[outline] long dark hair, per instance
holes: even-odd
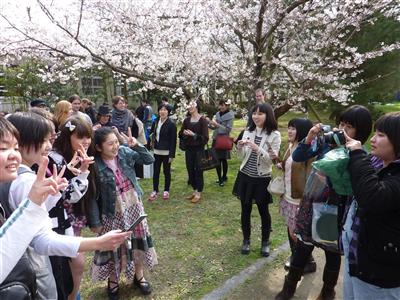
[[[313,124],[309,119],[301,118],[293,118],[295,119],[291,119],[288,123],[288,127],[292,127],[296,128],[296,135],[295,140],[298,142],[302,141],[307,135],[309,131],[313,126]]]
[[[115,134],[114,130],[112,128],[108,127],[101,127],[95,131],[93,140],[93,144],[95,148],[95,155],[98,157],[102,156],[101,155],[97,148],[102,148],[102,145],[106,140],[109,134]]]
[[[92,138],[93,134],[93,131],[90,125],[84,120],[79,117],[71,117],[61,126],[58,137],[55,141],[53,148],[63,156],[68,163],[72,158],[74,154],[74,150],[72,149],[71,140],[72,135],[76,134],[78,138],[84,138],[82,137]],[[88,155],[94,155],[93,143],[92,142],[88,150]],[[71,129],[70,125],[75,127]]]
[[[86,137],[92,139],[93,131],[91,126],[84,120],[79,117],[74,116],[70,118],[61,126],[59,134],[54,143],[53,147],[57,152],[63,156],[67,163],[70,162],[74,154],[74,150],[72,149],[71,138],[72,135],[75,134],[80,138]],[[78,214],[82,214],[86,213],[88,208],[89,202],[97,197],[96,182],[96,170],[93,164],[89,166],[89,171],[88,182],[89,180],[88,190],[82,198],[78,203],[73,204],[74,209]],[[94,155],[93,140],[86,153],[90,156]],[[66,178],[71,178],[75,176],[68,170],[66,170]],[[74,128],[70,127],[74,125]]]
[[[348,108],[343,112],[340,115],[338,119],[338,123],[341,122],[348,123],[356,129],[356,134],[354,138],[364,144],[367,140],[371,132],[373,123],[371,114],[369,110],[365,107],[361,105],[353,105]]]
[[[255,112],[258,111],[266,114],[266,119],[264,123],[263,129],[267,131],[267,134],[271,134],[271,132],[278,129],[278,124],[276,120],[272,106],[268,103],[261,103],[253,106],[251,110],[251,116]],[[256,127],[256,125],[251,117],[251,119],[250,124],[248,130],[250,131],[254,131]]]

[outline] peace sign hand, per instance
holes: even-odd
[[[41,205],[45,201],[49,195],[53,195],[57,194],[59,190],[64,189],[68,184],[67,180],[61,177],[66,169],[64,167],[61,171],[59,176],[57,173],[57,169],[53,167],[53,173],[52,177],[46,178],[45,176],[47,167],[49,160],[47,157],[43,157],[39,165],[39,168],[37,173],[37,177],[28,195],[28,198],[37,205]]]
[[[71,160],[67,165],[68,170],[72,172],[75,176],[79,175],[81,172],[81,170],[75,167],[80,161],[78,156],[78,152],[76,151],[75,151],[73,156]]]
[[[122,132],[120,133],[125,140],[129,147],[133,147],[137,145],[137,141],[135,137],[132,136],[131,128],[129,126],[128,128],[128,135],[126,135]]]
[[[65,178],[63,176],[65,172],[66,168],[65,164],[57,175],[57,168],[55,164],[53,166],[53,171],[52,176],[53,178],[56,182],[58,186],[58,190],[64,190],[68,185],[68,180]]]
[[[94,162],[94,157],[92,156],[88,156],[87,153],[86,149],[82,146],[84,145],[79,145],[80,150],[79,148],[77,151],[79,155],[80,166],[80,170],[81,172],[85,172],[88,171],[89,165],[93,164]]]

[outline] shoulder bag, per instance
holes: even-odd
[[[232,138],[227,135],[217,135],[215,141],[214,148],[217,150],[232,150],[233,146],[233,138]]]
[[[280,196],[284,194],[285,190],[285,185],[283,176],[277,176],[270,180],[267,190],[268,188],[268,190],[269,193],[278,195]]]
[[[215,168],[218,164],[218,160],[214,151],[214,149],[210,148],[206,144],[206,149],[203,150],[198,152],[197,158],[197,162],[198,168],[202,170],[203,171],[209,170]]]

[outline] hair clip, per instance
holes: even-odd
[[[72,132],[73,132],[76,127],[75,125],[71,124],[71,121],[68,121],[65,125],[65,127],[69,128],[69,131]]]

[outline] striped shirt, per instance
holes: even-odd
[[[269,177],[266,175],[260,176],[258,173],[257,160],[258,162],[258,155],[257,151],[253,150],[252,151],[250,155],[250,156],[245,165],[242,169],[241,172],[251,177]],[[262,137],[258,136],[255,136],[255,138],[254,143],[258,146],[260,146],[260,142],[261,144]]]

